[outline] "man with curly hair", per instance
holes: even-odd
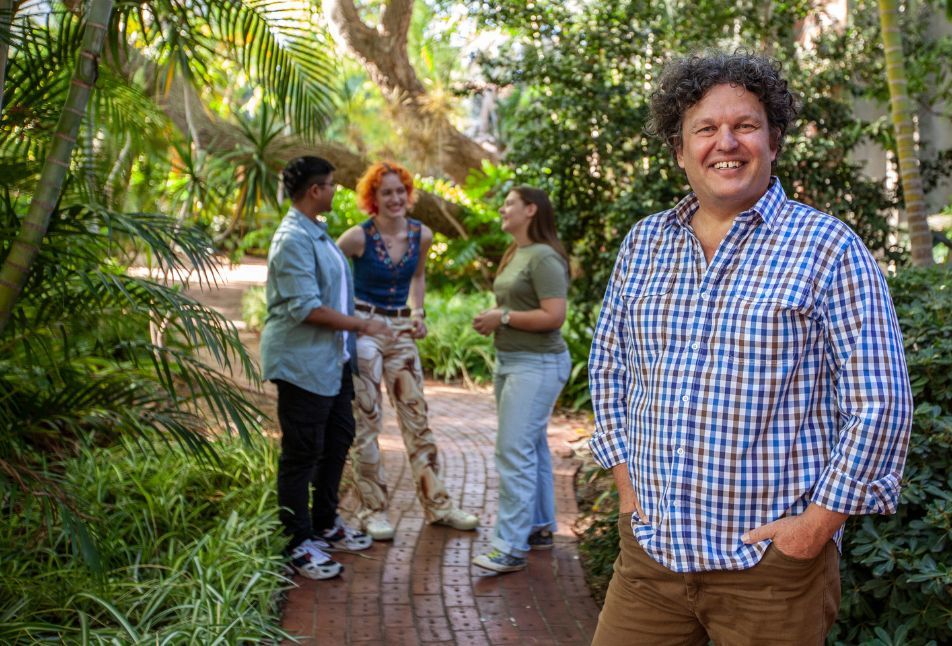
[[[693,191],[673,208],[638,221],[623,242],[603,302],[590,356],[590,379],[596,426],[591,445],[597,461],[612,472],[619,492],[620,550],[594,640],[594,644],[822,644],[837,614],[840,599],[839,554],[844,522],[850,515],[895,513],[912,415],[912,400],[899,328],[883,276],[863,242],[842,221],[788,198],[772,169],[798,105],[774,61],[744,52],[697,55],[674,60],[664,69],[652,98],[650,131],[669,144]]]

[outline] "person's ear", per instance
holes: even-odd
[[[527,217],[534,217],[538,210],[538,206],[533,203],[526,203],[526,213]]]

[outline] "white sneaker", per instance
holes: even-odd
[[[375,512],[364,521],[363,526],[364,530],[373,540],[386,541],[392,540],[395,533],[395,529],[389,521],[385,512]]]
[[[467,531],[474,530],[479,524],[479,518],[475,515],[464,511],[458,508],[454,507],[444,516],[434,521],[433,524],[438,524],[450,526],[458,530]]]
[[[340,516],[336,517],[334,527],[323,531],[313,539],[316,544],[323,549],[331,551],[335,550],[358,551],[370,548],[374,540],[369,536],[345,524]]]
[[[344,568],[341,564],[333,560],[312,540],[305,540],[291,551],[291,566],[301,575],[311,579],[319,580],[332,578],[338,576]]]

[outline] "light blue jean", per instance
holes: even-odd
[[[494,385],[498,418],[498,429],[495,456],[500,485],[498,516],[491,544],[498,550],[516,556],[524,556],[529,552],[528,538],[531,532],[545,528],[555,531],[556,527],[553,472],[547,438],[547,426],[554,405],[569,376],[571,365],[569,353],[497,352]]]

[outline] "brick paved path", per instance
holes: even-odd
[[[290,591],[283,627],[306,643],[329,644],[590,644],[598,611],[585,584],[571,528],[577,513],[573,484],[577,462],[564,456],[567,441],[577,437],[569,421],[556,418],[550,426],[549,441],[553,452],[559,529],[554,550],[533,552],[525,571],[498,575],[469,564],[473,555],[487,550],[498,501],[498,482],[492,456],[496,423],[494,402],[490,390],[475,391],[428,381],[426,392],[447,488],[465,510],[479,514],[483,522],[477,532],[463,532],[444,527],[425,525],[403,446],[392,413],[387,417],[381,441],[389,482],[397,484],[392,491],[390,518],[397,530],[393,543],[378,543],[365,552],[337,555],[346,568],[340,579],[325,581],[295,580],[299,587]]]
[[[436,435],[446,488],[463,509],[481,515],[481,526],[475,533],[425,525],[402,442],[389,404],[386,409],[381,445],[391,489],[390,519],[396,528],[394,541],[377,543],[369,550],[355,554],[337,553],[336,558],[346,567],[341,577],[327,582],[296,578],[287,598],[283,626],[302,643],[332,646],[390,644],[590,644],[599,611],[585,584],[571,528],[577,515],[573,483],[578,463],[570,457],[567,442],[578,439],[573,423],[556,416],[549,427],[549,445],[553,452],[559,528],[552,551],[531,552],[527,570],[500,575],[470,565],[473,555],[487,551],[498,502],[498,482],[492,455],[496,425],[494,400],[490,389],[475,390],[429,381],[425,384],[431,424]],[[246,286],[263,281],[262,267],[243,267],[224,273],[224,281],[216,291],[193,295],[234,319],[240,319],[239,299]],[[243,341],[256,354],[255,336],[242,332]]]

